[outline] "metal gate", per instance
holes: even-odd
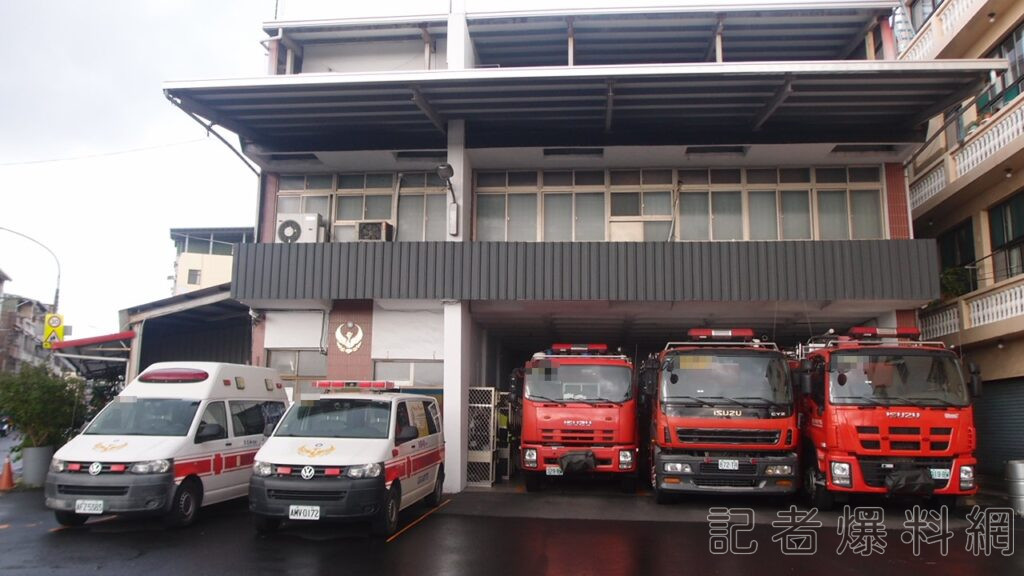
[[[1024,431],[1024,380],[1017,379],[989,382],[985,382],[982,396],[975,402],[975,424],[978,440],[978,465],[980,473],[1002,477],[1006,461],[1024,459],[1024,444],[1021,440],[1021,436]]]
[[[496,411],[497,399],[496,389],[487,387],[471,387],[468,391],[468,429],[467,485],[490,486],[494,483],[497,451],[496,441],[497,425]]]

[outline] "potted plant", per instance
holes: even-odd
[[[72,432],[84,422],[83,382],[73,379],[65,379],[51,374],[45,367],[23,367],[20,372],[0,374],[0,412],[6,414],[22,437],[21,445],[22,461],[22,484],[29,486],[41,486],[45,480],[51,457],[56,447],[66,441]]]

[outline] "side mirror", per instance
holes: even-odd
[[[396,437],[396,444],[403,444],[408,441],[415,440],[419,435],[419,431],[415,426],[407,425],[400,429]]]
[[[195,444],[204,443],[213,440],[219,439],[226,436],[224,428],[220,424],[214,423],[209,424],[201,424],[199,429],[196,434]]]
[[[812,390],[811,375],[809,371],[804,371],[798,374],[799,385],[801,393],[806,396],[810,395]]]

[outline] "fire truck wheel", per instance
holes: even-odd
[[[527,492],[536,492],[542,490],[542,478],[539,474],[531,472],[524,472],[524,479],[525,487]]]
[[[823,511],[832,510],[835,506],[835,496],[822,484],[823,476],[817,471],[816,467],[813,463],[806,468],[804,487],[809,504],[813,507]]]
[[[371,530],[374,535],[386,537],[393,535],[397,529],[400,504],[400,485],[395,481],[391,489],[388,492],[384,504],[372,524]]]
[[[266,535],[275,533],[279,528],[281,524],[281,519],[278,518],[260,515],[253,515],[253,524],[257,533],[261,535]]]
[[[620,480],[620,490],[624,493],[628,494],[632,494],[636,493],[637,485],[637,479],[635,475],[630,474],[623,476]]]
[[[55,515],[57,522],[63,526],[74,527],[83,525],[88,519],[88,515],[78,514],[70,511],[56,510]]]

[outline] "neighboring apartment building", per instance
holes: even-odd
[[[38,301],[11,294],[0,294],[0,372],[18,372],[23,366],[30,365],[36,366],[48,364],[50,360],[50,353],[42,348],[42,341],[45,316],[50,310],[50,306]]]
[[[912,239],[904,164],[925,139],[924,123],[1005,66],[1004,61],[900,61],[890,18],[898,1],[730,1],[685,8],[673,7],[494,13],[479,10],[471,0],[444,1],[435,16],[345,20],[337,13],[322,20],[267,22],[270,76],[251,79],[169,82],[164,91],[181,109],[239,134],[244,154],[262,167],[257,242],[237,249],[231,293],[263,320],[253,328],[253,362],[275,366],[301,384],[316,379],[393,379],[442,395],[446,433],[446,490],[459,491],[467,482],[469,387],[500,387],[514,366],[555,341],[606,342],[642,356],[694,326],[751,327],[786,345],[858,324],[913,325],[919,308],[939,297],[939,259],[935,241]]]
[[[234,228],[175,228],[170,230],[170,237],[175,244],[176,252],[173,281],[173,295],[175,295],[230,282],[232,265],[233,246],[237,244],[246,244],[254,241],[254,228],[236,227]]]
[[[1024,426],[1024,177],[1024,98],[1019,97],[1024,75],[1024,2],[1009,0],[918,0],[909,4],[913,36],[901,52],[902,61],[960,58],[1006,58],[1009,68],[996,72],[955,109],[931,121],[928,142],[908,163],[911,207],[915,236],[939,240],[942,298],[920,314],[925,336],[960,347],[965,357],[979,364],[987,386],[976,410],[981,471],[1001,475],[1006,459],[1024,459],[1024,446],[1019,439]]]

